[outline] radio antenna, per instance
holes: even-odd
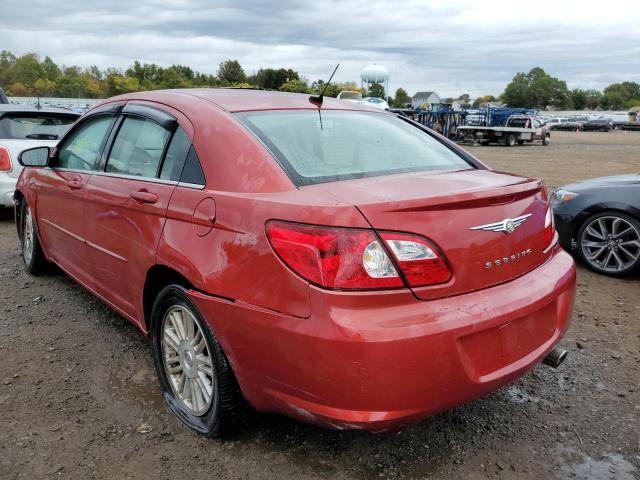
[[[309,101],[314,103],[318,103],[321,107],[323,100],[324,94],[331,81],[337,70],[340,64],[337,64],[333,72],[329,78],[329,79],[324,85],[324,87],[322,91],[319,95],[313,95],[309,97]]]

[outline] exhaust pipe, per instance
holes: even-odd
[[[561,348],[556,348],[548,354],[542,361],[543,364],[550,366],[554,368],[558,368],[562,364],[566,358],[568,352]]]

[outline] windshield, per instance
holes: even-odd
[[[52,140],[60,138],[71,126],[78,117],[73,115],[39,114],[5,114],[0,120],[0,138],[11,139],[29,139]]]
[[[530,128],[530,119],[526,118],[510,118],[508,124],[509,126],[517,128]]]
[[[362,95],[360,92],[350,91],[344,91],[339,94],[340,99],[345,99],[360,100],[362,99]]]
[[[242,113],[238,116],[266,145],[297,186],[396,173],[432,170],[456,170],[473,168],[469,162],[432,136],[407,122],[391,115],[363,112],[341,111],[324,111],[310,110],[292,111],[270,111]]]

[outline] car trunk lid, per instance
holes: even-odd
[[[527,273],[544,262],[548,255],[542,242],[547,201],[546,194],[540,181],[486,170],[470,170],[461,171],[429,172],[368,178],[320,185],[308,188],[322,188],[341,201],[353,203],[375,230],[392,230],[422,235],[435,244],[445,256],[452,274],[451,280],[443,284],[413,288],[415,295],[424,300],[470,292],[508,281]]]

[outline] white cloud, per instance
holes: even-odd
[[[533,5],[504,0],[478,1],[410,1],[406,2],[353,0],[316,2],[207,1],[139,0],[135,3],[117,0],[98,5],[77,0],[58,2],[54,8],[45,0],[4,0],[0,46],[20,54],[32,51],[51,56],[57,63],[126,68],[136,59],[166,65],[181,63],[207,73],[215,73],[219,62],[228,58],[237,58],[249,72],[268,66],[294,68],[311,80],[327,77],[336,63],[342,64],[336,77],[337,81],[358,80],[362,67],[374,62],[386,66],[390,72],[392,89],[402,86],[409,91],[436,90],[442,95],[500,93],[516,72],[540,66],[553,75],[566,80],[571,87],[600,88],[615,81],[636,80],[640,77],[640,29],[636,26],[640,13],[640,2],[618,1],[609,7],[593,8],[588,1],[537,0]]]

